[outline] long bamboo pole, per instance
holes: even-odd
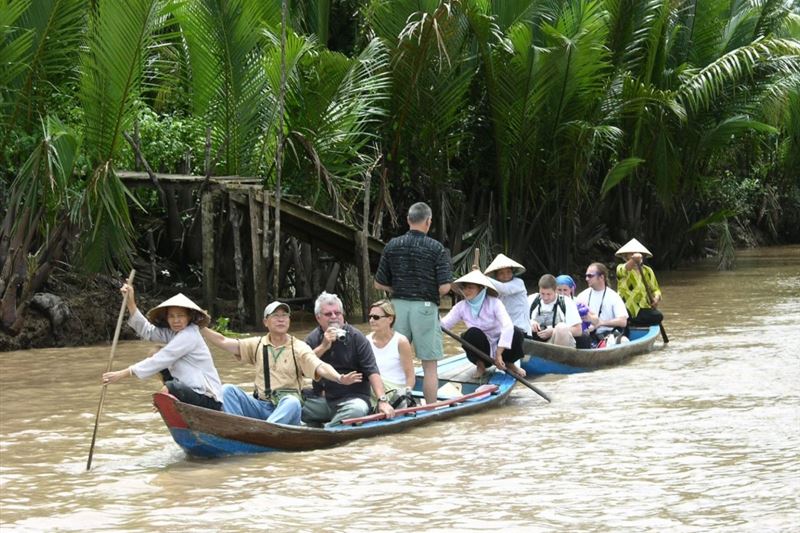
[[[99,421],[107,390],[107,383],[103,383],[97,411],[87,464],[87,472],[91,469],[94,448],[99,425]],[[125,309],[128,297],[127,291],[123,297],[113,339],[109,360],[107,365],[106,372],[111,371],[120,332]],[[130,273],[126,283],[130,286],[133,282],[136,270],[134,268]]]

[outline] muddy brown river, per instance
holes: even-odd
[[[549,405],[525,387],[516,387],[508,406],[399,434],[357,441],[336,448],[300,453],[275,453],[210,460],[189,459],[173,441],[158,414],[151,412],[149,395],[158,388],[156,380],[129,380],[108,388],[91,471],[85,469],[100,390],[100,376],[109,358],[110,345],[0,353],[0,530],[7,531],[381,531],[481,531],[485,530],[554,531],[799,531],[800,520],[800,246],[741,251],[735,271],[719,273],[710,262],[659,273],[670,345],[622,366],[590,373],[539,378],[535,383],[554,399]],[[253,368],[236,364],[228,354],[213,352],[223,381],[250,386]],[[122,368],[144,357],[150,345],[143,342],[120,342],[114,368]],[[294,332],[303,337],[313,324],[293,324]],[[456,353],[457,347],[448,341],[447,352]]]

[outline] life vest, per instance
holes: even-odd
[[[554,328],[558,321],[558,315],[557,311],[560,309],[563,315],[566,319],[566,306],[563,295],[557,295],[556,305],[553,311],[552,325]],[[541,298],[538,294],[534,299],[529,309],[529,317],[531,317],[535,308],[537,311],[537,315],[541,315]]]

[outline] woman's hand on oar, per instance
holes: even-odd
[[[494,365],[499,369],[504,371],[508,373],[515,373],[522,377],[526,377],[526,372],[524,369],[513,364],[507,365],[502,357],[503,348],[498,346],[494,359]]]
[[[130,367],[129,367],[119,371],[113,371],[107,372],[102,375],[102,383],[105,385],[117,382],[124,378],[132,376],[132,371]]]

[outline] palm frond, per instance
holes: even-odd
[[[20,97],[15,94],[17,91],[12,90],[15,81],[23,75],[28,68],[35,33],[30,29],[20,27],[20,20],[25,12],[29,8],[30,2],[23,0],[11,1],[3,0],[0,4],[0,54],[0,63],[3,67],[0,71],[0,117],[7,128],[13,127],[13,121],[7,120],[12,113],[10,104]]]
[[[254,147],[258,145],[258,138],[264,126],[265,107],[262,102],[266,83],[262,66],[264,38],[262,30],[275,15],[275,3],[256,0],[203,0],[184,4],[176,13],[182,27],[189,51],[191,65],[192,91],[195,113],[205,118],[212,126],[212,136],[216,146],[224,145],[224,172],[235,174],[248,172],[252,168]]]
[[[645,160],[635,157],[631,157],[618,162],[609,170],[605,178],[601,187],[601,195],[605,196],[608,192],[634,171]]]
[[[98,5],[98,12],[92,19],[87,37],[88,45],[81,59],[81,80],[80,95],[84,113],[86,146],[92,160],[101,164],[111,161],[116,155],[122,136],[133,117],[133,104],[138,94],[145,60],[159,14],[159,2],[155,0],[136,0],[120,2],[106,0]]]
[[[86,11],[85,1],[81,0],[36,0],[19,20],[25,30],[32,38],[30,54],[26,59],[25,73],[13,82],[15,94],[14,108],[8,121],[8,127],[12,128],[21,121],[24,128],[29,131],[39,116],[47,115],[52,93],[77,76],[75,66],[77,62],[79,46],[84,35]]]
[[[777,38],[756,39],[750,44],[729,52],[696,73],[688,76],[677,93],[677,97],[687,109],[695,113],[706,110],[728,89],[748,80],[752,76],[754,68],[759,65],[773,64],[781,68],[780,73],[788,75],[797,73],[800,69],[800,41]],[[773,61],[779,58],[785,59],[780,64]]]

